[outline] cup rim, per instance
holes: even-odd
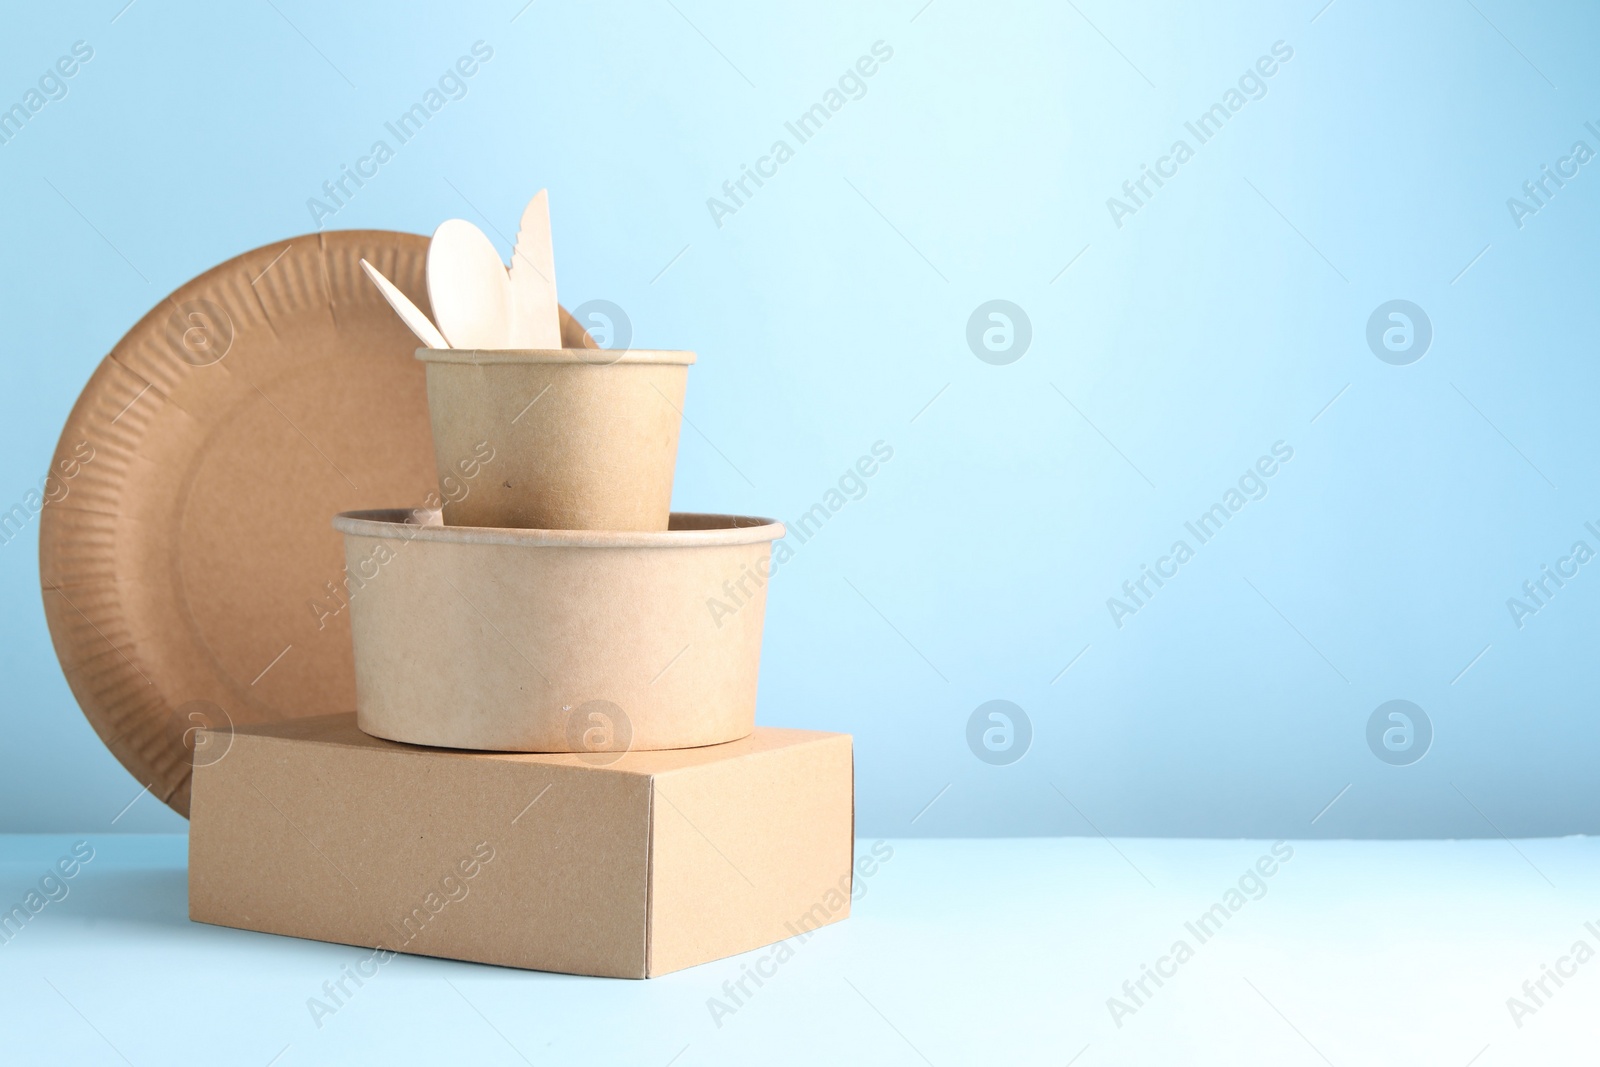
[[[672,548],[730,546],[774,541],[786,536],[783,522],[764,517],[709,513],[671,512],[667,531],[546,530],[525,528],[457,526],[444,526],[440,509],[417,508],[359,509],[340,513],[331,520],[335,530],[351,535],[464,544],[536,547],[631,548]]]
[[[696,355],[693,351],[677,350],[626,349],[616,351],[598,348],[567,348],[551,350],[513,350],[435,349],[422,347],[415,350],[415,358],[426,363],[446,363],[488,365],[521,364],[563,364],[580,363],[598,367],[622,364],[653,364],[690,365],[696,363]]]

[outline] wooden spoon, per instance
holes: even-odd
[[[448,219],[433,233],[427,257],[427,285],[437,324],[453,349],[499,350],[511,347],[513,301],[508,273],[492,243],[478,227],[464,220]]]

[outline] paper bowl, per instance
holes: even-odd
[[[673,514],[669,530],[649,532],[560,531],[446,526],[432,510],[347,511],[332,520],[345,539],[348,594],[355,662],[357,725],[372,736],[421,745],[512,752],[579,752],[592,761],[608,762],[624,751],[698,747],[736,740],[753,732],[770,543],[784,534],[781,522],[728,515]]]
[[[551,530],[666,531],[688,368],[696,356],[691,352],[573,348],[544,351],[417,350],[416,356],[426,364],[427,396],[445,524]]]

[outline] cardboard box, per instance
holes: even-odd
[[[190,917],[195,921],[387,950],[586,975],[644,978],[761,947],[849,915],[853,846],[853,755],[850,735],[762,727],[740,741],[697,749],[584,755],[478,753],[410,746],[367,736],[346,713],[238,729],[223,756],[194,769],[190,838]],[[205,742],[214,753],[225,738]]]

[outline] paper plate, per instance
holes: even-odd
[[[127,769],[177,812],[187,815],[192,762],[225,758],[233,724],[269,722],[349,710],[356,704],[342,538],[329,523],[334,514],[355,509],[431,505],[437,491],[422,364],[413,357],[418,345],[358,266],[365,257],[427,312],[424,272],[427,237],[380,231],[343,231],[303,236],[248,252],[183,285],[143,318],[100,364],[73,409],[57,447],[41,516],[40,567],[46,618],[68,683],[94,729]],[[563,310],[563,344],[576,347],[594,344]],[[198,727],[216,730],[195,750]]]

